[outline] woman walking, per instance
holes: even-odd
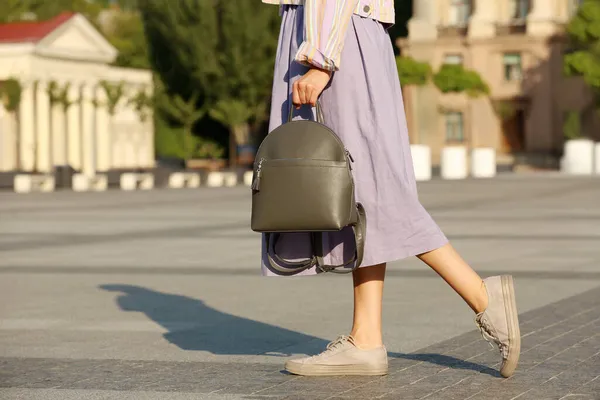
[[[352,330],[331,343],[322,353],[312,357],[288,361],[285,368],[290,372],[301,375],[382,375],[388,373],[387,353],[382,340],[382,298],[386,263],[416,255],[434,270],[460,295],[476,314],[475,320],[485,339],[495,344],[501,352],[501,375],[511,377],[517,365],[520,349],[520,337],[512,276],[501,276],[481,279],[452,247],[437,225],[419,202],[412,163],[400,84],[391,41],[386,29],[394,23],[394,0],[261,0],[280,6],[282,19],[274,76],[270,131],[287,121],[290,107],[295,107],[295,119],[312,119],[312,108],[319,98],[324,116],[324,123],[338,134],[354,158],[353,174],[356,185],[356,199],[365,207],[367,218],[366,239],[363,264],[353,272],[354,296],[354,314]],[[326,264],[339,265],[354,253],[354,235],[349,227],[341,232],[324,234],[323,246]],[[310,240],[308,234],[282,234],[275,252],[284,259],[303,259],[310,250]],[[262,270],[265,276],[279,275],[269,264],[266,245],[263,239]],[[317,274],[314,268],[299,273],[303,275]]]

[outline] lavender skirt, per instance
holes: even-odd
[[[365,208],[367,216],[367,230],[363,266],[370,266],[393,261],[424,253],[441,247],[447,243],[446,237],[419,202],[412,163],[402,96],[391,40],[384,26],[376,21],[354,15],[348,30],[343,52],[341,70],[336,72],[320,99],[326,124],[338,134],[354,158],[353,170],[357,199]],[[284,6],[275,69],[269,132],[286,122],[291,101],[292,83],[306,72],[307,68],[294,62],[294,57],[303,39],[303,6]],[[325,263],[339,265],[350,258],[355,250],[354,237],[350,227],[341,231],[324,235]],[[296,260],[306,258],[311,253],[308,233],[288,233],[282,235],[276,249],[277,254],[285,259]],[[279,274],[269,267],[263,234],[262,247],[262,275],[275,276]],[[313,119],[313,111],[309,106],[295,112],[295,119]],[[318,273],[314,268],[302,272],[297,275],[312,275]]]

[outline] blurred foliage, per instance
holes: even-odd
[[[576,111],[569,111],[563,125],[563,132],[566,139],[571,140],[580,138],[582,136],[581,123],[581,114]]]
[[[144,122],[149,118],[152,113],[155,104],[155,100],[154,96],[149,95],[144,89],[140,89],[133,97],[127,100],[127,104],[133,106],[139,116],[141,121]]]
[[[165,86],[165,91],[172,100],[189,105],[192,98],[196,99],[196,109],[208,110],[210,116],[228,128],[230,140],[237,143],[246,140],[251,127],[256,126],[267,118],[267,106],[270,96],[279,25],[277,7],[261,7],[246,0],[140,0],[139,5],[149,46],[150,63]],[[230,159],[235,159],[235,146],[230,146]],[[172,108],[168,115],[181,121]]]
[[[193,157],[193,153],[197,139],[193,133],[193,128],[197,121],[201,119],[206,113],[206,108],[198,108],[198,93],[193,93],[191,97],[186,100],[178,94],[169,94],[162,92],[157,99],[160,99],[159,110],[163,112],[182,126],[181,134],[179,137],[180,145],[179,147],[182,151],[183,160],[188,160]],[[178,138],[172,138],[174,141]]]
[[[517,109],[514,104],[509,101],[498,101],[494,103],[494,110],[496,114],[501,120],[506,121],[511,119],[517,114]]]
[[[5,109],[10,112],[15,112],[18,110],[21,100],[22,91],[22,87],[18,79],[14,78],[10,78],[0,83],[0,99],[3,104]]]
[[[52,18],[65,11],[76,12],[81,13],[92,21],[95,21],[100,11],[105,8],[102,1],[82,0],[0,0],[0,22],[12,22],[26,20],[47,20]]]
[[[108,27],[103,29],[105,36],[118,51],[118,55],[114,64],[118,66],[123,67],[142,69],[150,69],[148,47],[140,14],[137,12],[128,12],[122,11],[114,13]]]
[[[427,84],[432,75],[432,68],[428,63],[417,61],[411,57],[405,56],[397,56],[396,60],[400,81],[402,86],[406,86],[410,85],[421,86]]]
[[[125,84],[124,82],[112,83],[104,80],[99,83],[101,87],[104,91],[107,99],[106,104],[101,104],[107,107],[108,113],[112,116],[116,115],[117,108],[119,104],[124,97]]]
[[[476,97],[490,94],[490,89],[488,85],[476,71],[466,69],[462,65],[444,64],[440,69],[433,77],[433,81],[436,87],[443,93],[465,93],[471,97]]]
[[[568,34],[571,41],[572,51],[564,56],[564,71],[569,76],[581,76],[594,92],[596,104],[596,108],[600,110],[600,0],[584,0],[577,13],[570,23],[567,29]]]

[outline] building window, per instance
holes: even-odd
[[[522,78],[522,64],[521,55],[517,53],[508,53],[510,54],[505,54],[503,59],[505,80],[508,81],[520,81]]]
[[[463,65],[463,56],[460,54],[447,54],[444,59],[444,64],[447,65]]]
[[[469,21],[472,11],[472,7],[471,0],[451,0],[450,6],[449,25],[454,26],[464,26],[468,25]]]
[[[510,9],[509,14],[511,19],[513,23],[520,24],[525,23],[527,17],[530,11],[530,0],[510,0],[509,5]]]
[[[446,141],[450,143],[460,143],[464,142],[464,133],[463,112],[458,112],[452,111],[445,114],[446,128]]]

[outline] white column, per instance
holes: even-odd
[[[486,38],[495,36],[496,30],[495,26],[498,19],[498,6],[496,2],[485,0],[474,0],[475,12],[470,19],[468,36],[475,38]]]
[[[13,140],[13,133],[10,124],[11,114],[5,109],[1,100],[0,101],[0,171],[10,171],[14,169],[14,161],[16,148],[12,146]]]
[[[95,175],[96,165],[95,153],[96,148],[95,137],[95,112],[93,103],[95,94],[94,86],[87,84],[82,87],[81,116],[81,123],[82,127],[81,134],[82,162],[82,172],[84,175],[91,176]]]
[[[143,166],[145,167],[152,168],[155,166],[155,160],[154,125],[152,122],[152,118],[151,113],[143,123],[144,131],[144,136],[146,144],[145,149],[146,149],[146,153],[144,158],[146,161]]]
[[[68,98],[71,104],[67,111],[67,133],[66,137],[65,150],[67,154],[67,164],[71,165],[76,170],[80,170],[82,165],[81,160],[81,116],[80,93],[80,87],[78,83],[72,82],[68,90]]]
[[[64,107],[64,105],[60,103],[56,103],[52,105],[51,114],[51,126],[52,148],[52,161],[54,166],[62,166],[67,165],[66,145],[67,140],[66,136],[67,132],[66,127],[66,117]],[[63,84],[59,84],[60,91],[64,88]]]
[[[39,81],[36,86],[36,139],[37,143],[36,148],[36,168],[38,172],[45,173],[50,173],[52,170],[50,132],[50,97],[48,91],[48,84],[44,81]]]
[[[97,162],[96,167],[98,171],[106,172],[111,168],[111,159],[112,137],[109,127],[110,127],[110,116],[106,105],[107,99],[105,90],[101,87],[96,87],[95,91],[98,106],[95,111],[96,113],[95,127],[96,141],[96,158]]]
[[[557,32],[558,26],[557,22],[559,18],[557,14],[557,9],[556,0],[532,0],[532,8],[527,20],[527,34],[534,36],[549,36]]]
[[[438,2],[430,0],[414,0],[413,2],[414,6],[413,15],[408,24],[409,35],[409,39],[414,41],[433,40],[437,38],[437,27],[438,23],[437,12]]]
[[[34,121],[35,121],[34,96],[35,90],[33,82],[30,82],[23,85],[22,89],[21,98],[19,109],[20,132],[19,133],[19,157],[21,162],[20,169],[26,172],[32,172],[35,168],[35,128]]]

